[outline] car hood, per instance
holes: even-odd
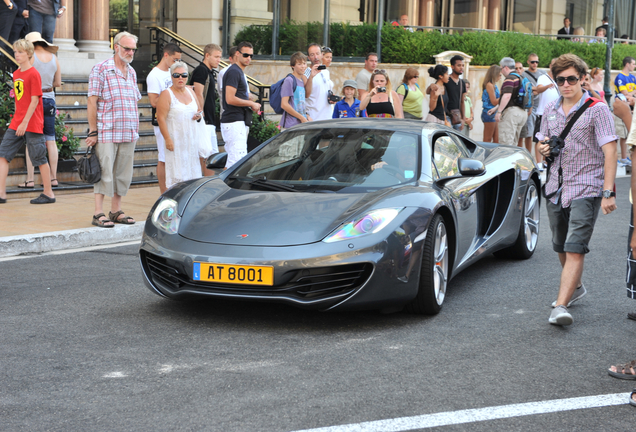
[[[307,244],[320,241],[340,225],[365,208],[369,207],[385,194],[387,190],[368,193],[322,193],[278,192],[231,189],[220,180],[207,183],[193,195],[182,216],[179,231],[180,235],[191,240],[209,243],[236,245],[271,246],[286,246]]]

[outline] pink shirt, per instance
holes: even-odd
[[[601,102],[596,102],[590,106],[574,125],[565,139],[565,145],[560,154],[551,165],[546,191],[548,195],[558,190],[558,170],[561,165],[563,173],[562,191],[560,195],[562,208],[568,208],[575,199],[601,196],[604,182],[604,168],[605,158],[601,147],[608,143],[620,139],[615,133],[613,117],[607,105]],[[546,106],[542,118],[540,130],[536,135],[539,140],[554,136],[559,136],[569,120],[590,96],[588,92],[584,92],[583,96],[577,105],[571,109],[566,119],[565,113],[562,108],[562,97]],[[552,204],[557,204],[559,200],[558,194],[551,198]]]
[[[98,141],[105,143],[113,143],[132,142],[138,140],[139,120],[137,102],[142,98],[138,88],[135,70],[128,64],[127,79],[115,65],[114,57],[94,65],[89,77],[89,83],[88,96],[95,96],[99,98],[97,104],[97,119]]]

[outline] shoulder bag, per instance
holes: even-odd
[[[447,120],[445,107],[444,104],[443,98],[443,94],[439,96],[441,100],[443,109],[444,117],[444,124],[449,127],[452,127],[451,123]]]
[[[99,161],[97,157],[94,152],[94,146],[89,146],[85,154],[79,159],[77,164],[78,170],[79,175],[81,180],[87,183],[93,184],[99,182],[101,179],[101,169]]]

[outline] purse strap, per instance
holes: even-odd
[[[445,108],[444,104],[443,97],[444,94],[443,94],[439,96],[441,100],[443,109],[444,119],[446,123],[447,121],[447,120]]]

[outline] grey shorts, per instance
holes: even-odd
[[[10,163],[25,141],[28,149],[28,153],[33,166],[37,166],[38,167],[47,163],[47,154],[46,143],[44,135],[36,133],[26,132],[24,136],[17,136],[14,130],[10,129],[7,129],[0,145],[0,157],[4,158]]]
[[[537,119],[537,115],[533,113],[529,114],[526,123],[523,127],[520,134],[520,138],[523,138],[532,137],[535,127],[535,123]]]
[[[560,203],[554,204],[551,201],[547,200],[546,208],[552,233],[553,250],[558,253],[568,252],[582,254],[586,254],[590,251],[588,245],[590,241],[601,204],[602,197],[592,197],[573,200],[569,208],[562,208]]]

